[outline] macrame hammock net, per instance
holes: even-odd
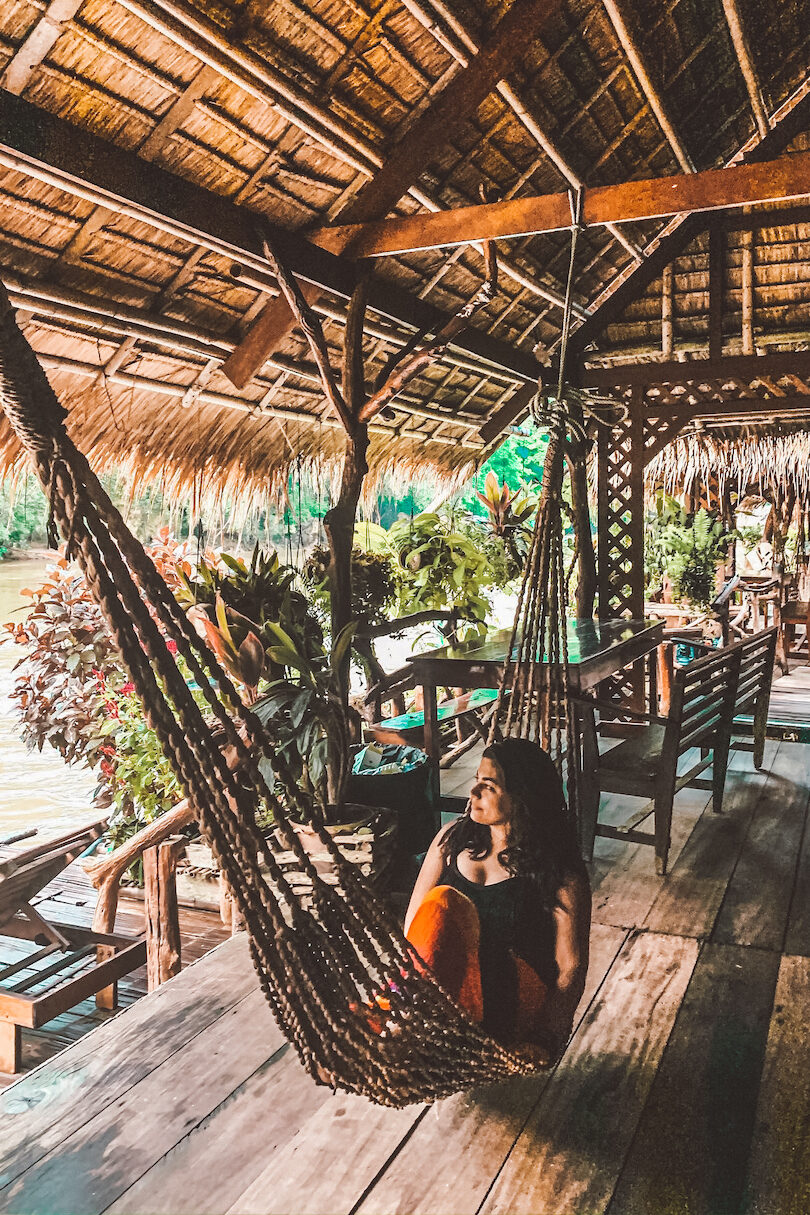
[[[16,321],[7,295],[0,285],[0,392],[5,412],[50,498],[50,542],[60,533],[68,554],[79,562],[145,708],[146,718],[193,804],[244,918],[252,958],[263,990],[279,1026],[315,1080],[395,1107],[425,1101],[533,1071],[533,1066],[475,1026],[423,970],[394,917],[324,830],[323,810],[298,789],[263,728],[191,624],[66,431],[64,411]],[[558,755],[570,730],[567,702],[565,599],[560,499],[563,470],[564,421],[558,416],[547,449],[542,490],[497,715],[503,732],[550,742],[554,737]],[[306,907],[300,903],[255,819],[258,806],[271,811],[283,847],[292,851],[313,889]],[[311,822],[335,865],[339,888],[323,880],[292,826],[301,821]],[[172,638],[211,711],[203,716],[166,642]],[[382,1027],[358,1012],[381,992],[390,1004]],[[266,757],[290,795],[277,800],[258,768]],[[242,759],[238,777],[225,765],[221,732]],[[545,666],[534,660],[546,650]]]

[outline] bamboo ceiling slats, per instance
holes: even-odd
[[[80,0],[71,15],[47,33],[48,50],[14,69],[22,98],[156,164],[296,233],[329,223],[386,161],[389,150],[463,71],[511,6],[503,0],[294,0],[244,6],[235,0]],[[733,162],[810,80],[810,0],[558,0],[549,0],[542,25],[523,59],[470,115],[441,131],[422,171],[392,212],[401,216],[478,203],[481,185],[498,199],[673,173],[685,159],[697,169]],[[102,400],[110,428],[108,455],[119,457],[123,442],[110,413],[139,419],[129,438],[158,466],[158,439],[188,473],[192,454],[171,443],[164,418],[203,411],[200,432],[227,454],[223,478],[275,476],[279,484],[298,439],[280,431],[285,415],[301,433],[301,453],[314,460],[318,433],[330,431],[321,450],[327,459],[340,450],[304,344],[294,332],[283,338],[255,382],[238,392],[210,362],[236,347],[275,290],[271,276],[227,256],[220,245],[204,245],[26,175],[24,165],[0,170],[0,265],[24,287],[51,286],[51,298],[26,296],[27,332],[47,356],[76,417],[93,429],[94,451],[103,461],[105,412],[91,403],[82,414],[77,401],[100,393],[89,372],[103,360],[111,370]],[[456,349],[413,381],[375,430],[370,458],[378,469],[419,458],[455,478],[482,450],[471,438],[518,390],[523,378]],[[747,252],[742,234],[728,227],[724,268],[724,349],[788,347],[807,339],[809,218],[756,229]],[[552,355],[558,339],[569,245],[565,232],[518,239],[504,247],[498,293],[474,323],[523,354]],[[581,235],[575,293],[578,321],[585,321],[669,225],[647,221]],[[469,245],[455,253],[428,251],[387,258],[373,269],[378,279],[453,313],[482,282],[482,253]],[[698,235],[673,266],[669,336],[674,354],[704,354],[708,333],[707,242]],[[602,362],[663,347],[662,289],[659,277],[599,337]],[[0,0],[0,72],[48,15],[48,3]],[[411,326],[371,310],[365,352],[375,373],[413,333]],[[330,288],[318,304],[334,359],[342,345],[346,299]],[[161,377],[192,391],[184,407],[148,387]],[[278,414],[259,421],[250,413],[264,399]],[[256,461],[243,467],[236,455],[243,438]],[[171,365],[166,361],[172,324],[179,328]],[[77,304],[79,296],[98,300],[98,315]],[[168,335],[153,337],[163,317]]]

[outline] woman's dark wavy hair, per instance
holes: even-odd
[[[581,857],[574,827],[566,807],[561,778],[551,757],[538,743],[526,739],[508,738],[485,748],[482,758],[494,761],[502,771],[506,790],[513,799],[514,813],[509,826],[507,847],[498,854],[498,860],[511,875],[528,877],[538,888],[544,906],[550,910],[558,904],[557,895],[562,885],[573,876],[584,876],[587,872]],[[491,850],[491,834],[489,828],[472,820],[468,811],[454,822],[446,832],[441,843],[441,851],[445,865],[453,864],[461,852],[468,851],[473,859],[483,859]]]

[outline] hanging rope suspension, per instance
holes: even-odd
[[[583,189],[569,193],[572,222],[568,273],[559,354],[556,396],[544,392],[541,386],[531,408],[534,424],[548,430],[548,443],[543,467],[541,492],[518,600],[496,708],[490,728],[490,739],[498,733],[536,740],[551,753],[562,772],[565,754],[573,755],[573,723],[569,700],[568,641],[568,576],[564,567],[563,487],[565,464],[565,446],[569,430],[577,437],[585,437],[584,425],[572,412],[566,397],[566,356],[573,310],[573,286],[577,242],[581,227]],[[575,804],[576,764],[568,764],[568,805]]]
[[[62,535],[69,555],[78,559],[144,705],[148,725],[154,731],[194,807],[245,920],[254,965],[275,1018],[315,1080],[397,1106],[424,1101],[535,1070],[536,1066],[482,1033],[423,971],[397,924],[323,829],[323,809],[303,795],[258,719],[244,706],[230,679],[198,636],[65,429],[65,414],[33,352],[18,328],[6,290],[0,285],[0,399],[14,431],[33,462],[51,503],[50,539]],[[271,812],[283,843],[312,884],[311,906],[301,906],[255,820],[259,807]],[[214,722],[241,759],[239,777],[229,770],[210,724],[203,718],[166,639],[176,640],[178,652],[208,704]],[[335,866],[340,890],[322,879],[293,826],[297,820],[312,823]],[[261,758],[267,757],[286,793],[282,801],[274,797],[258,769]],[[362,1015],[364,1005],[376,1006],[379,993],[385,993],[383,1020]]]

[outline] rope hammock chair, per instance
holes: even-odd
[[[0,398],[12,428],[33,463],[50,502],[49,539],[54,546],[60,532],[69,558],[77,558],[145,708],[146,717],[191,801],[243,915],[254,965],[274,1016],[314,1080],[393,1106],[426,1101],[536,1070],[536,1065],[495,1041],[474,1025],[426,973],[395,920],[325,831],[323,810],[298,788],[261,725],[189,621],[65,429],[65,413],[17,322],[5,289],[0,284]],[[557,409],[547,452],[542,492],[515,627],[515,660],[507,664],[501,691],[502,724],[507,731],[548,740],[551,731],[571,733],[566,704],[565,588],[560,513],[565,416]],[[313,888],[307,906],[300,905],[255,817],[258,806],[271,812],[284,849],[292,850]],[[292,825],[310,822],[333,861],[340,889],[323,880]],[[173,639],[211,712],[204,718],[166,641]],[[389,1004],[382,1029],[357,1011],[383,991]],[[288,794],[283,802],[275,797],[258,768],[266,756]],[[238,777],[227,767],[221,747],[222,733],[241,759]],[[544,648],[550,661],[541,679],[532,657]]]

